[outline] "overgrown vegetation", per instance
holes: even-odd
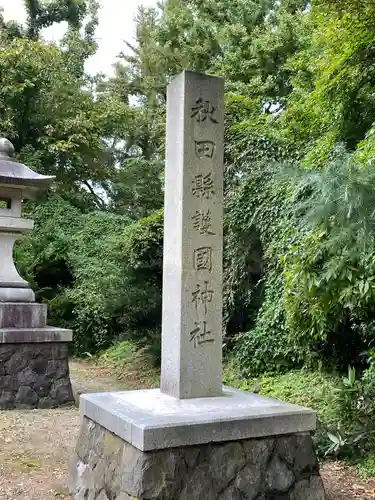
[[[372,475],[371,468],[373,461],[373,449],[375,442],[375,424],[373,416],[373,410],[375,392],[374,387],[374,374],[372,366],[364,375],[361,381],[357,379],[354,368],[349,368],[347,377],[305,369],[293,370],[281,375],[263,375],[257,378],[244,379],[230,362],[224,372],[224,383],[241,389],[259,393],[264,396],[271,397],[310,408],[314,408],[317,413],[317,429],[314,435],[316,449],[319,455],[323,457],[331,455],[352,460],[358,462],[358,469],[362,475]]]
[[[25,206],[25,211],[36,220],[36,228],[16,249],[17,265],[36,290],[38,300],[49,302],[51,322],[74,329],[74,353],[96,353],[124,339],[158,362],[160,354],[161,292],[163,224],[162,215],[166,85],[184,67],[225,77],[226,87],[225,167],[225,284],[224,307],[226,355],[235,352],[240,374],[249,378],[273,374],[288,377],[288,371],[313,370],[340,391],[334,397],[337,418],[322,416],[321,447],[335,454],[367,453],[365,441],[372,442],[374,407],[375,273],[374,174],[375,73],[373,35],[375,28],[374,3],[342,0],[166,0],[153,9],[139,8],[136,41],[117,59],[115,77],[88,76],[83,63],[96,49],[94,34],[99,10],[95,0],[24,1],[28,20],[25,26],[0,20],[0,114],[3,133],[15,143],[18,158],[40,172],[56,175],[56,184],[47,198]],[[43,27],[67,20],[67,33],[59,44],[47,43],[42,37]],[[319,407],[325,399],[311,395],[312,406]]]

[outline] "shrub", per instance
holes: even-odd
[[[373,216],[373,207],[375,203],[375,174],[373,169],[366,170],[354,163],[351,157],[345,157],[330,164],[324,171],[307,173],[296,178],[296,191],[305,192],[295,204],[296,238],[282,258],[285,283],[283,295],[284,299],[286,326],[298,342],[315,348],[331,367],[333,362],[339,370],[345,370],[348,364],[361,365],[361,353],[367,349],[374,338],[373,324],[375,307],[375,268],[373,252],[375,240],[375,220]]]
[[[327,436],[329,439],[329,443],[325,451],[325,455],[333,454],[339,457],[360,457],[372,452],[375,441],[375,423],[374,419],[375,403],[375,373],[372,354],[369,361],[369,368],[358,378],[355,368],[349,367],[347,377],[343,377],[341,382],[335,391],[338,411],[338,418],[334,425],[327,427]]]
[[[285,325],[285,315],[281,292],[283,288],[283,277],[275,272],[268,275],[264,294],[264,300],[258,314],[255,326],[252,330],[237,336],[237,343],[235,347],[235,352],[243,374],[249,376],[275,372],[283,373],[293,368],[301,367],[306,361],[308,354],[302,346],[292,338]]]
[[[53,325],[74,329],[74,349],[76,354],[87,352],[94,353],[109,346],[118,338],[132,339],[141,346],[149,345],[156,359],[160,359],[160,345],[163,219],[161,211],[147,218],[134,222],[122,216],[105,212],[81,213],[69,203],[52,195],[44,204],[28,204],[28,213],[35,219],[36,227],[17,247],[17,263],[23,275],[32,282],[39,301],[48,301],[50,321]]]
[[[122,330],[121,339],[131,339],[140,347],[147,347],[156,361],[160,361],[161,339],[162,278],[163,250],[163,211],[159,210],[153,214],[127,227],[124,236],[123,257],[125,268],[126,280],[124,284],[126,291],[123,296],[121,307],[122,311],[119,320]]]
[[[375,476],[375,456],[373,455],[369,455],[369,456],[364,458],[360,463],[358,463],[356,468],[358,473],[360,477],[366,479],[372,476]]]
[[[25,216],[34,219],[35,227],[33,231],[24,236],[15,248],[15,262],[22,276],[30,282],[40,301],[47,300],[57,295],[62,287],[67,287],[72,283],[73,279],[68,259],[68,252],[71,247],[73,235],[82,226],[82,213],[68,202],[57,196],[51,194],[40,203],[26,203],[23,211]]]
[[[90,351],[89,342],[94,352],[108,346],[116,339],[131,339],[139,345],[143,346],[156,336],[160,347],[161,301],[162,239],[163,215],[159,212],[151,216],[130,224],[124,217],[111,214],[89,214],[86,218],[86,223],[83,229],[76,234],[75,241],[70,257],[75,271],[75,284],[68,293],[69,298],[74,305],[76,338],[78,351]]]
[[[343,372],[349,364],[360,368],[364,366],[361,353],[368,350],[375,334],[375,263],[373,253],[375,242],[375,221],[373,211],[375,204],[375,172],[373,168],[365,169],[356,163],[353,157],[338,150],[336,159],[324,169],[307,171],[300,168],[277,165],[265,169],[262,177],[254,165],[244,176],[234,195],[230,195],[229,214],[229,241],[235,241],[234,234],[247,235],[250,253],[255,236],[259,235],[261,248],[260,257],[261,279],[254,285],[245,258],[241,261],[232,250],[233,260],[227,268],[232,299],[228,306],[235,304],[233,292],[237,292],[236,302],[246,305],[246,312],[256,318],[248,331],[237,338],[238,355],[245,373],[250,374],[294,368],[318,363]],[[231,285],[236,279],[244,284]],[[259,309],[257,314],[250,312]]]

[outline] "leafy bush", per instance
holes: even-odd
[[[361,477],[365,479],[370,477],[375,476],[375,456],[373,455],[369,455],[369,456],[364,458],[361,462],[358,463],[356,468],[359,475]]]
[[[241,249],[242,260],[230,249],[227,255],[233,258],[226,270],[231,293],[231,304],[235,304],[233,292],[237,292],[237,302],[246,305],[247,314],[258,310],[248,331],[237,338],[238,355],[245,373],[256,374],[266,371],[276,371],[320,363],[343,372],[349,364],[359,367],[365,366],[361,353],[369,349],[375,334],[375,262],[373,250],[375,243],[375,222],[373,211],[375,204],[375,172],[373,168],[363,169],[355,160],[338,149],[336,160],[321,170],[304,170],[300,168],[280,165],[264,169],[261,177],[256,166],[250,167],[241,184],[229,198],[229,206],[228,241],[232,244],[241,239],[249,242],[247,253]],[[258,266],[261,276],[256,284],[252,279],[247,258],[258,239],[260,247]],[[232,285],[236,278],[241,284]]]
[[[52,194],[40,203],[26,203],[23,212],[24,216],[34,219],[35,227],[33,231],[25,236],[15,247],[15,261],[21,275],[31,283],[38,299],[41,301],[50,299],[58,294],[61,288],[68,286],[72,283],[73,279],[67,257],[70,248],[71,248],[73,235],[82,226],[82,213],[68,202]]]
[[[163,211],[159,210],[150,216],[140,220],[132,225],[128,226],[124,234],[124,245],[123,249],[126,280],[124,284],[126,292],[123,296],[121,306],[122,311],[119,320],[122,330],[121,339],[131,339],[140,347],[147,348],[155,361],[160,361],[161,341],[162,276],[163,250]]]
[[[132,338],[141,346],[148,344],[156,359],[160,357],[161,294],[163,217],[161,211],[134,223],[123,216],[102,212],[83,213],[61,198],[51,196],[44,204],[28,204],[27,213],[35,219],[35,231],[26,236],[16,248],[16,262],[22,274],[31,281],[37,293],[38,300],[47,302],[49,306],[49,320],[57,326],[72,328],[74,332],[74,348],[76,353],[95,352],[109,346],[117,338]]]
[[[74,307],[75,316],[74,325],[76,344],[78,351],[96,351],[104,348],[117,339],[131,339],[140,346],[157,344],[152,350],[157,360],[160,356],[161,294],[162,254],[162,232],[163,224],[162,213],[158,212],[149,217],[130,224],[121,216],[102,213],[86,215],[83,229],[76,233],[70,257],[74,271],[75,282],[73,287],[66,293]]]
[[[272,372],[283,373],[293,368],[301,367],[304,363],[308,355],[298,342],[294,342],[285,326],[284,315],[284,308],[281,295],[283,285],[281,276],[275,273],[273,276],[268,275],[264,295],[264,300],[258,314],[254,328],[250,331],[237,336],[237,343],[235,347],[235,352],[242,369],[243,375],[252,376]]]
[[[129,222],[123,217],[100,212],[87,214],[82,216],[82,226],[75,234],[72,239],[72,243],[68,253],[68,259],[74,278],[74,284],[63,292],[72,306],[73,316],[72,327],[74,331],[74,341],[77,352],[94,352],[109,345],[115,336],[121,332],[118,322],[122,307],[122,297],[126,290],[124,283],[126,278],[123,260],[123,247],[124,231]]]
[[[225,225],[225,251],[224,256],[225,270],[224,307],[227,325],[227,335],[240,331],[247,332],[236,336],[236,350],[246,375],[293,367],[297,357],[285,331],[284,313],[282,298],[283,280],[278,260],[280,255],[285,249],[285,242],[289,224],[282,226],[285,220],[288,183],[275,180],[276,168],[261,162],[254,164],[245,159],[238,168],[241,172],[241,183],[233,183],[227,195]]]
[[[375,423],[374,419],[375,405],[375,373],[373,359],[373,354],[371,354],[369,362],[369,368],[363,373],[361,377],[358,377],[354,368],[349,367],[348,372],[348,376],[343,378],[338,387],[335,391],[338,411],[336,424],[327,427],[327,436],[329,439],[329,444],[325,451],[325,455],[333,454],[340,457],[362,457],[372,453],[373,447],[375,443]]]
[[[295,190],[308,194],[300,197],[294,207],[296,226],[296,237],[283,257],[283,271],[285,279],[284,299],[286,326],[296,340],[302,344],[314,346],[330,365],[334,363],[342,371],[349,364],[361,366],[361,353],[368,349],[374,338],[373,324],[375,307],[375,263],[373,250],[375,241],[375,220],[373,214],[375,203],[375,173],[373,169],[364,169],[349,158],[338,159],[323,170],[301,174],[297,180]]]

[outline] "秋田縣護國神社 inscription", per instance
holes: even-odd
[[[208,397],[222,394],[222,254],[223,182],[223,148],[224,114],[223,107],[224,85],[222,79],[186,71],[172,82],[168,89],[166,182],[165,203],[165,226],[170,230],[165,234],[164,253],[163,295],[162,371],[161,391],[180,398]]]

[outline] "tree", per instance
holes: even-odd
[[[307,20],[307,31],[310,35],[304,50],[288,61],[287,65],[293,73],[293,91],[288,102],[288,110],[281,119],[282,132],[306,158],[307,163],[312,162],[323,165],[326,160],[332,159],[336,144],[341,143],[349,150],[353,152],[365,137],[375,119],[375,103],[372,90],[375,80],[372,62],[374,58],[373,40],[374,18],[374,5],[370,2],[352,2],[328,0],[313,2]]]
[[[84,74],[84,61],[97,49],[93,39],[94,29],[97,22],[97,2],[86,1],[58,1],[49,2],[29,1],[25,3],[28,15],[27,24],[11,37],[10,24],[2,23],[0,38],[3,48],[0,58],[0,114],[2,125],[1,133],[13,141],[20,159],[41,172],[56,175],[56,190],[84,208],[88,206],[105,208],[105,203],[95,187],[110,177],[113,166],[108,163],[109,153],[106,140],[118,128],[117,123],[126,117],[126,109],[112,96],[94,96],[95,81]],[[41,29],[55,22],[68,21],[68,30],[60,45],[47,43],[40,38]],[[84,16],[88,14],[89,18],[85,25]]]

